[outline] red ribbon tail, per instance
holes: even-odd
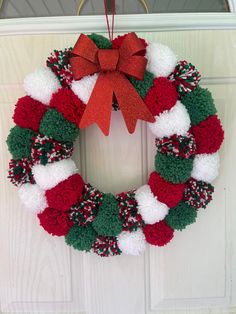
[[[104,135],[108,136],[109,134],[111,116],[112,108],[113,90],[110,86],[110,82],[108,78],[105,74],[100,74],[95,85],[86,108],[79,125],[81,129],[85,128],[94,123],[96,123],[104,134]]]
[[[128,131],[132,134],[135,130],[137,120],[143,120],[149,122],[155,122],[155,119],[147,107],[143,100],[137,92],[131,83],[127,80],[125,76],[121,74],[114,73],[114,77],[112,81],[114,90],[118,103],[123,115]]]

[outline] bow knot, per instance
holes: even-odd
[[[119,52],[118,50],[104,49],[100,49],[98,52],[98,60],[100,67],[102,71],[115,71],[117,68],[118,63],[119,59]]]
[[[133,134],[138,119],[154,122],[154,118],[135,89],[126,76],[132,76],[139,80],[143,80],[147,62],[146,58],[137,54],[145,49],[144,45],[138,38],[135,33],[130,33],[124,39],[119,49],[99,49],[91,39],[85,35],[81,34],[72,51],[74,56],[70,60],[74,79],[78,80],[85,76],[96,73],[100,73],[94,87],[80,123],[80,128],[84,128],[95,122],[101,129],[105,135],[109,135],[109,130],[112,107],[113,94],[114,94],[124,117],[129,132]]]

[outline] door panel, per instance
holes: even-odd
[[[2,313],[22,312],[35,313],[50,311],[57,313],[120,314],[174,313],[233,313],[236,300],[236,232],[234,226],[236,221],[234,176],[235,172],[234,158],[236,151],[234,136],[236,128],[236,80],[235,69],[236,31],[224,31],[196,31],[143,33],[138,34],[150,41],[158,41],[168,45],[178,54],[180,59],[186,59],[195,64],[203,76],[202,85],[212,90],[225,130],[225,140],[221,153],[221,174],[215,182],[214,200],[206,209],[199,212],[197,223],[182,232],[177,232],[173,242],[163,248],[149,248],[144,256],[137,257],[125,256],[103,259],[94,255],[80,253],[67,247],[63,239],[54,238],[43,231],[38,224],[37,218],[21,206],[17,194],[17,189],[8,182],[6,170],[10,156],[4,141],[12,124],[11,118],[16,100],[24,94],[22,83],[25,75],[44,64],[47,57],[53,49],[59,49],[72,46],[78,36],[69,34],[53,35],[8,36],[0,38],[1,65],[0,86],[0,167],[1,171],[0,198],[1,203],[0,214],[1,259],[0,276],[0,297]],[[154,137],[150,133],[144,123],[139,123],[134,134],[129,136],[119,112],[113,112],[110,137],[104,137],[94,125],[81,133],[81,137],[77,142],[74,158],[84,178],[104,191],[116,193],[139,186],[146,182],[148,173],[152,170],[155,153]]]

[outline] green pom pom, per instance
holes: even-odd
[[[103,49],[110,49],[112,48],[112,44],[109,39],[108,39],[101,35],[95,34],[97,33],[92,33],[92,34],[87,36],[95,43],[98,48]]]
[[[121,233],[122,229],[122,223],[119,218],[119,211],[118,202],[115,197],[111,194],[106,194],[103,199],[102,205],[100,206],[98,214],[96,218],[93,222],[92,224],[97,233],[102,236],[116,236]]]
[[[140,96],[144,99],[148,91],[153,85],[154,75],[151,73],[147,71],[145,71],[144,77],[143,81],[138,80],[133,77],[129,77],[129,80],[135,88]]]
[[[155,168],[156,170],[166,181],[174,183],[181,183],[185,182],[190,178],[192,169],[193,167],[193,158],[183,159],[184,158],[168,155],[167,155],[157,152],[156,156],[155,157]]]
[[[196,87],[192,92],[188,93],[181,97],[181,102],[184,104],[187,109],[190,116],[191,121],[192,125],[196,125],[211,115],[213,115],[217,112],[214,103],[214,101],[210,92],[208,89],[201,88],[200,86]]]
[[[40,125],[40,133],[49,137],[51,137],[60,142],[73,142],[79,134],[79,130],[76,126],[76,125],[68,121],[55,109],[49,109],[44,115]]]
[[[196,220],[197,215],[197,211],[191,206],[183,202],[180,202],[177,206],[171,209],[165,219],[165,220],[169,226],[173,229],[179,230],[183,230],[186,226],[195,222]]]
[[[26,157],[30,157],[31,153],[31,150],[32,138],[36,133],[31,130],[26,128],[22,128],[18,126],[16,126],[11,129],[6,141],[8,148],[9,151],[12,155],[13,159],[17,160]]]
[[[91,248],[97,237],[97,235],[91,224],[84,227],[79,226],[75,225],[71,227],[65,238],[66,243],[76,249],[82,251],[89,251]]]

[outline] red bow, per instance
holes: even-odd
[[[109,135],[109,129],[112,109],[113,93],[114,93],[120,109],[122,113],[129,132],[133,134],[138,119],[154,122],[155,120],[140,96],[125,75],[132,76],[139,80],[143,80],[145,70],[147,61],[146,58],[137,54],[145,49],[144,45],[134,33],[129,33],[123,41],[119,49],[99,49],[91,39],[82,33],[76,43],[72,51],[75,56],[70,59],[70,63],[72,68],[72,72],[75,79],[78,80],[85,76],[99,72],[99,76],[94,87],[83,115],[80,124],[80,128],[85,128],[91,124],[96,122],[105,135]]]

